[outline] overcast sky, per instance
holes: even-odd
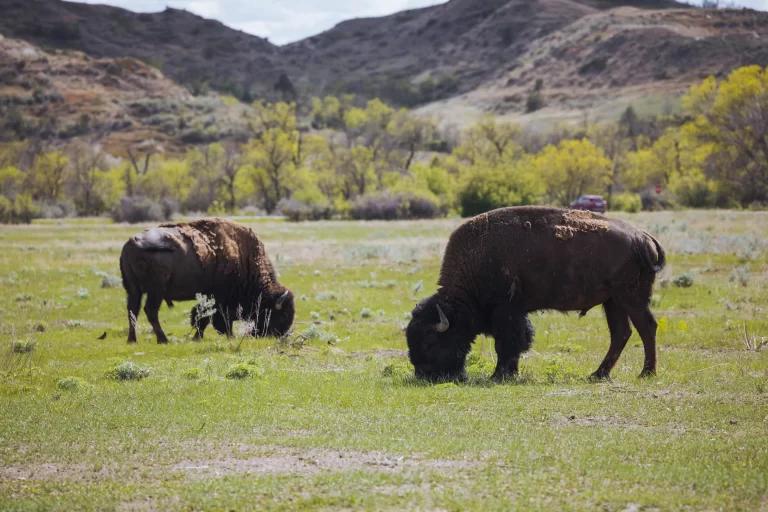
[[[214,18],[230,26],[261,37],[266,37],[275,44],[283,44],[311,36],[328,29],[343,20],[358,17],[380,16],[397,12],[406,9],[442,3],[440,0],[242,0],[79,0],[86,3],[115,5],[138,12],[156,12],[164,10],[166,6],[186,9],[206,18]],[[738,0],[736,4],[764,10],[768,10],[768,0]]]

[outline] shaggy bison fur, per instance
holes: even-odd
[[[232,336],[232,321],[243,320],[252,322],[251,334],[255,336],[282,335],[288,331],[293,323],[295,308],[293,293],[279,283],[261,240],[251,229],[226,219],[208,218],[187,223],[165,224],[147,230],[131,238],[123,247],[120,259],[121,274],[126,292],[129,322],[128,342],[136,342],[135,326],[143,296],[147,295],[144,311],[160,344],[168,341],[158,319],[158,312],[163,300],[171,307],[174,301],[195,300],[197,293],[214,298],[215,304],[213,315],[202,315],[197,306],[192,309],[190,320],[196,331],[195,339],[202,338],[205,329],[211,321],[217,331]]]
[[[494,337],[498,360],[493,378],[502,379],[517,375],[520,355],[531,347],[533,330],[527,314],[539,310],[581,311],[582,315],[595,306],[603,304],[611,339],[609,351],[592,378],[608,378],[632,332],[630,322],[635,326],[644,344],[645,359],[641,377],[656,373],[656,322],[649,308],[655,276],[665,267],[665,251],[654,237],[626,222],[583,211],[528,206],[503,208],[469,219],[453,232],[446,247],[436,293],[416,306],[406,332],[409,355],[417,376],[428,379],[466,380],[465,360],[477,335],[484,334]]]

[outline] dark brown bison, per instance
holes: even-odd
[[[172,307],[174,301],[195,300],[197,293],[213,298],[215,302],[213,317],[199,314],[197,306],[192,309],[191,322],[196,331],[196,339],[201,338],[206,327],[212,321],[215,329],[221,333],[232,334],[232,321],[247,320],[253,322],[252,335],[282,335],[289,330],[293,322],[295,310],[294,296],[290,290],[279,284],[273,267],[267,256],[263,243],[251,229],[226,219],[210,218],[187,223],[165,224],[145,231],[131,238],[123,247],[120,259],[121,274],[127,295],[129,326],[128,342],[136,342],[135,323],[138,316],[143,294],[147,295],[144,311],[154,330],[158,343],[167,343],[167,338],[159,323],[158,312],[163,300]]]
[[[527,317],[528,313],[539,310],[581,311],[582,315],[595,306],[602,303],[611,336],[610,349],[593,378],[608,378],[631,334],[630,319],[639,333],[644,345],[645,359],[641,377],[656,373],[656,322],[649,308],[654,280],[665,264],[665,252],[656,239],[626,222],[583,211],[528,206],[503,208],[469,219],[452,233],[446,248],[440,274],[438,292],[415,306],[406,333],[410,359],[419,378],[465,380],[465,359],[477,334],[494,336],[498,360],[493,378],[502,379],[517,374],[520,354],[530,348],[533,337],[533,327]]]

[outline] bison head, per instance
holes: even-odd
[[[294,319],[295,311],[295,303],[293,293],[287,288],[283,286],[276,286],[263,295],[260,306],[260,310],[257,323],[254,330],[254,335],[259,334],[263,336],[281,336],[290,330]]]
[[[412,312],[412,318],[406,330],[406,335],[410,359],[417,377],[432,380],[466,380],[465,364],[466,356],[470,351],[472,342],[477,334],[473,327],[475,323],[469,311],[448,299],[435,294],[419,303]]]

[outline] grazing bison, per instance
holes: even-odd
[[[191,322],[196,331],[195,339],[202,338],[205,329],[212,320],[215,329],[221,333],[232,334],[232,321],[241,319],[253,321],[252,335],[281,335],[288,331],[294,319],[295,307],[293,293],[278,283],[274,269],[267,256],[263,243],[251,229],[226,219],[210,218],[187,223],[165,224],[145,231],[131,238],[123,247],[120,259],[121,274],[127,295],[129,326],[128,342],[136,342],[135,323],[138,316],[143,294],[147,294],[144,310],[157,338],[158,343],[167,343],[167,338],[159,323],[158,312],[163,300],[172,307],[174,301],[194,300],[197,294],[212,296],[216,302],[213,316],[200,316],[197,307],[192,309]]]
[[[665,252],[656,239],[628,223],[589,212],[546,207],[529,206],[501,208],[468,220],[452,233],[446,248],[440,274],[438,292],[415,306],[406,332],[409,356],[419,378],[466,380],[465,359],[477,334],[493,335],[498,361],[494,374],[496,380],[517,375],[519,356],[531,346],[534,330],[526,314],[538,310],[581,311],[583,315],[596,305],[603,305],[611,337],[610,349],[592,378],[608,378],[631,334],[630,319],[638,331],[644,344],[645,360],[641,377],[656,373],[656,322],[649,308],[655,276],[665,266]]]

